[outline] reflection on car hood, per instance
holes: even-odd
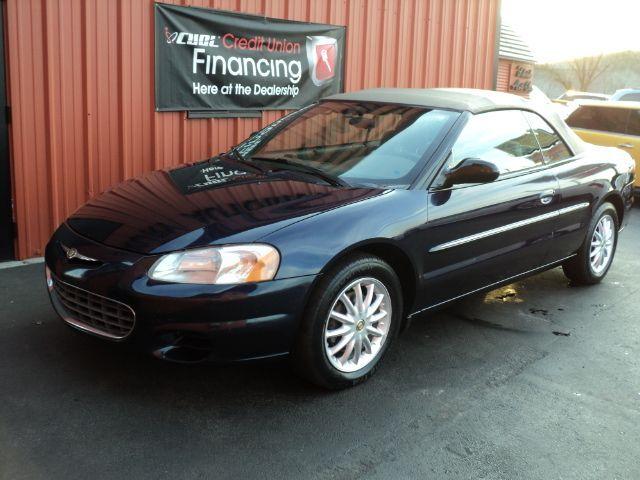
[[[220,160],[212,160],[167,171],[154,171],[138,179],[126,181],[91,200],[68,219],[68,225],[83,236],[113,247],[148,254],[223,243],[256,241],[263,236],[310,215],[379,194],[381,190],[365,188],[340,188],[302,181],[294,174],[275,175],[256,173],[238,163]]]

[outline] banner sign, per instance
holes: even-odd
[[[322,97],[342,91],[344,63],[345,27],[289,21],[223,11],[155,3],[155,98],[157,111],[196,110],[248,110],[298,109],[311,103]]]
[[[517,63],[513,62],[511,67],[509,80],[508,91],[515,93],[528,93],[532,91],[533,65],[525,63]]]

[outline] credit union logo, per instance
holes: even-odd
[[[336,73],[336,67],[339,55],[337,40],[334,38],[326,36],[308,36],[306,44],[307,54],[310,70],[310,75],[311,79],[316,86],[321,86],[332,81]]]

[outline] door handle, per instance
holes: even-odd
[[[541,193],[539,199],[540,197],[540,201],[543,205],[547,205],[549,204],[553,201],[555,193],[555,190],[551,189],[552,190],[547,190]]]
[[[634,146],[633,144],[629,143],[622,143],[618,145],[618,147],[625,148],[633,148]]]

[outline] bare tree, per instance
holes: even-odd
[[[578,90],[585,91],[589,91],[592,82],[609,69],[609,64],[605,63],[603,55],[599,55],[597,56],[578,58],[569,62],[569,67],[575,77],[578,86]]]
[[[597,91],[605,93],[610,93],[622,88],[633,87],[640,85],[640,51],[625,51],[606,54],[601,57],[591,57],[536,65],[536,84],[548,94],[558,95],[567,90],[578,90]]]
[[[569,69],[560,64],[547,64],[545,69],[546,69],[553,80],[561,85],[565,91],[573,89],[572,70]]]
[[[589,91],[593,82],[610,68],[610,63],[603,55],[578,58],[564,62],[552,64],[540,65],[539,70],[546,71],[552,80],[562,86],[565,91],[572,90]]]

